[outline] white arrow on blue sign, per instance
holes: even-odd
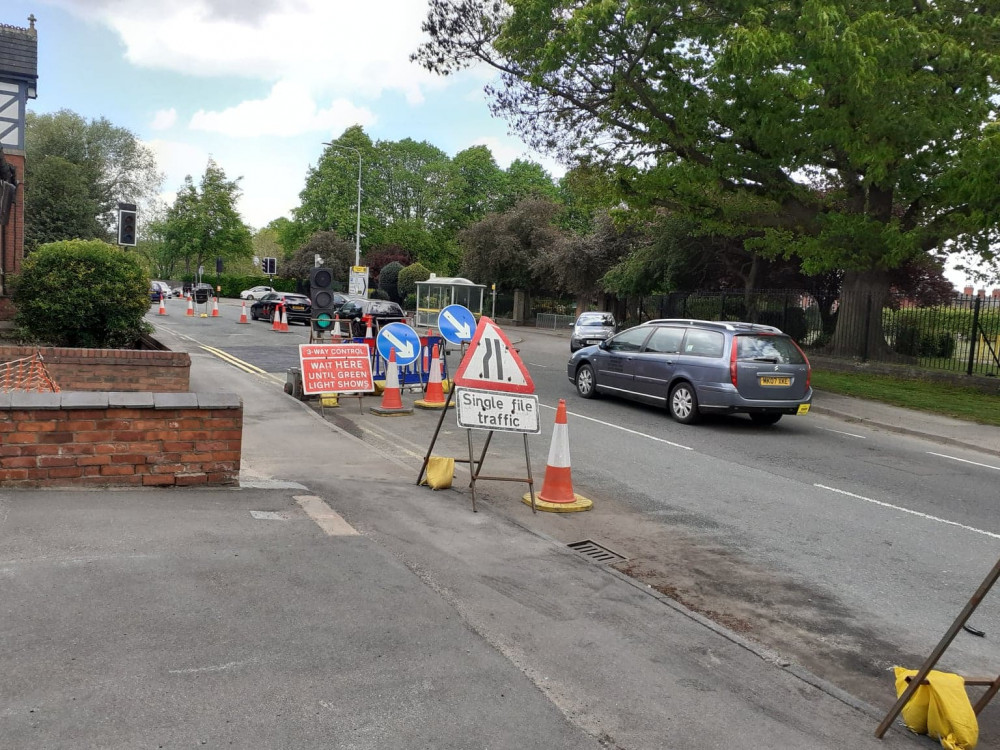
[[[458,345],[471,340],[477,326],[474,314],[467,308],[461,305],[454,304],[446,307],[440,311],[437,324],[438,329],[448,342]]]
[[[420,356],[421,348],[419,337],[415,330],[404,323],[395,322],[382,327],[379,331],[376,338],[376,348],[384,360],[388,361],[390,357],[390,351],[395,348],[396,354],[396,363],[401,366],[411,364]]]

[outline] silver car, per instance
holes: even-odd
[[[687,424],[696,422],[703,413],[746,413],[757,424],[774,424],[785,414],[806,414],[809,410],[812,397],[810,365],[805,355],[791,337],[774,327],[747,323],[665,319],[652,321],[626,330],[595,346],[588,346],[574,353],[568,361],[567,375],[581,397],[590,398],[603,393],[666,406],[676,421]]]
[[[583,347],[599,343],[614,334],[616,330],[616,322],[614,316],[607,312],[584,312],[577,319],[573,325],[573,329],[570,340],[570,351],[574,352]]]

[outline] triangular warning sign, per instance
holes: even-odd
[[[526,367],[502,330],[488,317],[482,316],[467,350],[453,378],[454,385],[464,387],[514,393],[530,394],[535,392],[533,381]]]

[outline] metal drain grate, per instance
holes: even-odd
[[[568,544],[567,546],[577,552],[589,558],[594,562],[603,565],[607,565],[628,560],[628,558],[618,553],[591,540],[588,539]]]

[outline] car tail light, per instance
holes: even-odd
[[[802,356],[804,360],[807,367],[807,372],[806,387],[807,391],[811,385],[811,365],[805,353],[797,343],[792,338],[792,343],[798,350]]]
[[[731,381],[734,387],[738,388],[737,356],[738,346],[738,337],[733,336],[731,347],[730,370]]]

